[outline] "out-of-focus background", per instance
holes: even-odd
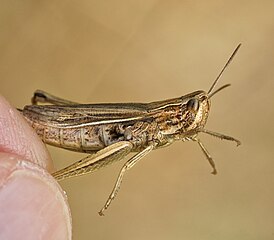
[[[119,194],[104,217],[99,217],[97,212],[104,204],[113,186],[122,162],[94,174],[65,181],[60,184],[67,193],[72,212],[74,239],[187,239],[191,240],[236,239],[274,239],[274,163],[273,132],[274,102],[274,46],[274,1],[161,1],[157,0],[135,1],[128,0],[108,1],[83,0],[77,1],[18,1],[2,0],[0,10],[0,91],[16,108],[29,104],[34,89],[42,89],[61,97],[85,103],[112,102],[146,102],[177,97],[198,89],[208,90],[213,81],[238,43],[244,44],[218,84],[232,83],[232,87],[221,92],[212,99],[211,114],[207,125],[208,129],[228,134],[240,139],[243,144],[239,148],[233,143],[223,141],[201,134],[201,138],[215,160],[219,173],[216,177],[210,174],[211,169],[197,144],[192,142],[176,143],[168,148],[155,151],[146,157],[126,175]],[[63,167],[86,155],[49,147],[57,169]]]

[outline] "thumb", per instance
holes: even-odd
[[[66,198],[62,190],[54,179],[43,167],[50,168],[49,156],[38,138],[34,137],[32,130],[18,113],[4,99],[0,97],[0,239],[49,239],[71,239],[71,216]]]

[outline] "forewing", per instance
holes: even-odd
[[[134,121],[143,119],[147,119],[151,118],[147,110],[147,104],[137,103],[118,103],[116,104],[90,104],[68,105],[61,106],[59,105],[29,105],[24,107],[23,111],[23,115],[30,120],[39,124],[60,127],[74,127],[92,125],[115,123],[124,122]]]

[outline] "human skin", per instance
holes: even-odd
[[[19,112],[15,109],[0,95],[0,239],[7,239],[11,240],[20,239],[42,239],[53,240],[71,239],[71,217],[69,208],[66,197],[60,186],[49,173],[53,171],[53,167],[51,159],[46,148],[34,131],[23,118]]]

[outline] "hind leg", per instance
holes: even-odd
[[[50,94],[44,91],[40,90],[36,90],[34,93],[33,97],[32,97],[31,101],[33,105],[37,105],[39,103],[48,103],[56,105],[74,105],[79,103],[75,102],[60,98]]]

